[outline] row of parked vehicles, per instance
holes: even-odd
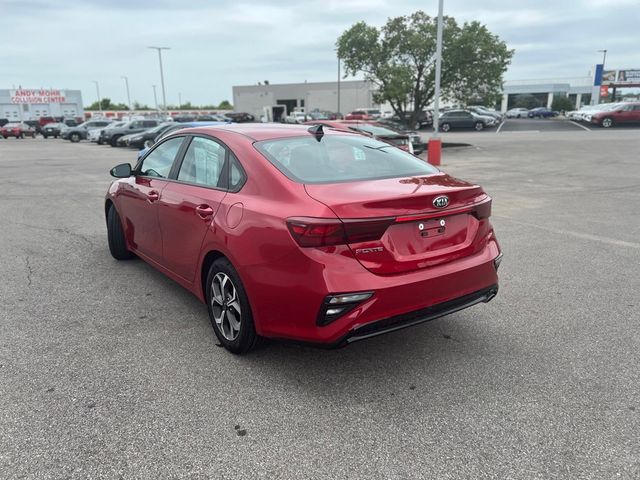
[[[531,109],[523,108],[513,108],[508,110],[505,114],[506,118],[553,118],[558,116],[559,112],[550,109],[545,107],[540,107]]]
[[[607,128],[617,125],[640,124],[640,102],[618,102],[616,103],[609,103],[594,105],[584,106],[578,110],[567,112],[567,118],[571,120],[597,125]]]

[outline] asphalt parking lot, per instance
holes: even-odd
[[[430,478],[599,479],[640,477],[640,162],[638,132],[630,129],[546,131],[528,128],[508,135],[450,132],[442,137],[466,141],[474,146],[443,150],[443,170],[483,185],[494,198],[493,221],[505,255],[501,268],[501,291],[496,299],[424,325],[331,351],[271,342],[249,356],[237,357],[218,347],[204,307],[189,293],[141,261],[117,262],[108,253],[103,207],[110,166],[135,159],[135,151],[53,140],[0,140],[0,263],[4,280],[0,286],[0,478],[262,478],[391,479]]]

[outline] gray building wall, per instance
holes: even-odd
[[[57,116],[80,117],[84,115],[81,90],[59,90],[60,96],[65,98],[62,102],[50,103],[12,103],[12,94],[21,89],[0,89],[0,118],[6,118],[12,121],[35,120],[43,116]],[[35,90],[33,89],[23,89],[26,90]]]
[[[233,103],[235,111],[249,113],[259,118],[263,113],[263,107],[273,106],[285,101],[292,101],[291,105],[295,108],[302,109],[307,112],[317,109],[335,112],[338,107],[338,82],[310,82],[308,83],[276,84],[265,85],[233,86]],[[342,81],[340,85],[340,109],[341,113],[347,113],[361,107],[374,107],[373,98],[373,85],[365,81]],[[293,110],[289,107],[288,114]]]

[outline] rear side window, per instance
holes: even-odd
[[[186,152],[178,174],[177,180],[204,186],[213,187],[222,187],[222,173],[225,160],[226,150],[222,145],[210,139],[199,137],[194,137],[189,146]]]
[[[184,137],[175,137],[159,145],[145,157],[139,170],[141,175],[145,176],[163,178],[167,178],[171,169],[173,163],[182,143]]]
[[[254,145],[267,159],[287,177],[300,183],[332,183],[412,176],[423,176],[439,172],[436,168],[390,144],[358,135],[325,135],[319,142],[313,136],[285,138],[258,142]]]

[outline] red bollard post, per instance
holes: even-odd
[[[435,166],[440,166],[441,162],[441,138],[430,138],[428,141],[428,163],[429,163]]]

